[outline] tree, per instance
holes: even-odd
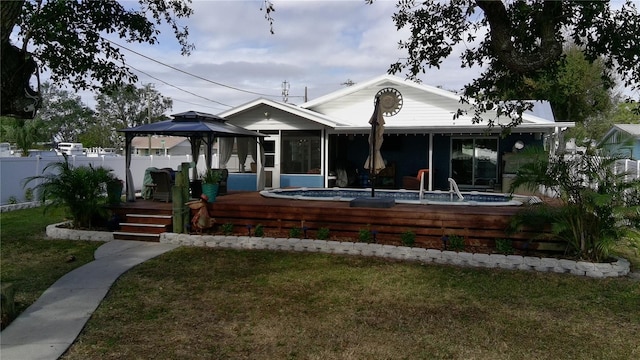
[[[582,49],[586,60],[591,63],[601,58],[604,68],[615,70],[625,85],[637,90],[640,82],[640,62],[636,59],[640,49],[639,40],[640,24],[637,8],[631,0],[627,0],[617,11],[606,1],[562,1],[520,0],[509,2],[486,0],[474,0],[426,1],[418,4],[413,0],[399,0],[393,19],[398,29],[409,27],[411,34],[407,41],[401,41],[399,46],[407,50],[408,59],[391,64],[390,73],[406,71],[409,78],[416,78],[418,74],[432,67],[438,68],[443,59],[451,55],[457,45],[465,45],[460,55],[463,67],[484,66],[481,75],[465,86],[461,100],[466,103],[474,99],[474,121],[481,121],[480,113],[494,109],[501,115],[511,116],[512,120],[507,129],[521,123],[521,113],[533,105],[525,103],[526,98],[506,98],[504,94],[512,94],[511,89],[522,89],[520,93],[527,93],[528,81],[555,78],[564,62],[563,44],[570,42]],[[484,31],[484,38],[476,45],[472,44]],[[489,127],[497,124],[493,121],[489,121]]]
[[[149,122],[154,122],[166,119],[165,112],[172,108],[172,100],[161,95],[151,84],[147,84],[144,88],[137,88],[133,85],[129,85],[119,88],[111,89],[111,91],[102,93],[96,97],[97,104],[96,109],[98,118],[101,125],[111,129],[111,137],[112,147],[120,147],[124,146],[124,141],[123,136],[118,134],[116,130],[137,126]],[[149,105],[151,109],[151,117],[149,120]]]
[[[91,1],[87,0],[71,1],[41,0],[1,0],[0,41],[2,57],[0,66],[1,92],[0,115],[9,115],[24,118],[33,118],[41,104],[39,89],[33,89],[29,82],[33,75],[44,69],[51,71],[51,79],[56,83],[69,83],[75,90],[94,89],[135,82],[137,78],[126,65],[125,58],[118,48],[105,38],[102,34],[115,34],[120,38],[130,42],[155,44],[163,22],[169,25],[182,48],[182,55],[188,55],[194,46],[188,42],[188,28],[180,25],[178,20],[191,15],[190,0],[139,0],[140,9],[126,9],[122,3],[114,0]],[[20,47],[10,43],[10,36],[15,26],[19,29],[17,36]]]
[[[63,89],[57,87],[50,83],[46,82],[41,86],[42,102],[42,106],[36,118],[42,121],[44,127],[42,131],[47,135],[46,140],[52,142],[78,142],[80,135],[95,123],[94,115],[94,111],[82,103],[81,97]]]

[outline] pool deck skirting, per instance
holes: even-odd
[[[311,252],[343,255],[377,257],[396,260],[418,262],[425,264],[440,264],[457,266],[560,273],[597,278],[623,277],[630,274],[630,262],[619,257],[614,263],[596,263],[563,259],[510,255],[459,252],[412,247],[354,242],[346,242],[306,239],[211,235],[193,235],[167,232],[160,234],[160,243],[188,246],[244,250],[261,250]],[[113,234],[108,232],[74,230],[57,226],[61,224],[52,224],[47,227],[47,237],[55,239],[98,241],[113,241]]]

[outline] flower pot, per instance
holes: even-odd
[[[115,182],[111,182],[107,183],[107,198],[108,204],[112,205],[116,205],[120,204],[123,189],[123,185],[122,182],[116,181]]]
[[[202,186],[202,193],[206,195],[208,198],[208,202],[210,203],[214,202],[217,195],[218,194],[219,184],[215,184],[203,183]]]

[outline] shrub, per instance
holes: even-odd
[[[25,189],[25,200],[29,202],[32,201],[33,201],[34,197],[33,189],[29,187]]]
[[[221,230],[224,235],[230,235],[233,233],[234,229],[234,225],[231,223],[226,223],[221,225]]]
[[[67,210],[72,216],[72,223],[74,228],[92,228],[95,222],[101,219],[108,219],[107,212],[104,206],[106,199],[106,183],[114,179],[111,170],[102,167],[84,166],[74,167],[68,161],[68,156],[64,155],[64,162],[49,163],[43,170],[44,174],[26,178],[24,185],[37,180],[41,182],[34,187],[38,190],[39,197],[42,202],[48,201],[44,211],[61,206]]]
[[[449,235],[448,238],[448,249],[454,251],[460,251],[464,250],[465,246],[464,238],[462,236],[454,235]]]
[[[257,237],[263,237],[264,235],[264,226],[261,224],[257,224],[254,231],[254,235]]]
[[[321,227],[323,228],[319,228],[317,232],[316,237],[319,240],[326,240],[328,239],[330,235],[330,231],[329,228],[325,227]]]
[[[513,254],[514,251],[513,244],[512,240],[508,239],[496,239],[495,244],[496,242],[496,249],[498,253],[507,255],[512,254]]]
[[[18,203],[18,199],[14,196],[10,196],[8,200],[8,203],[11,204],[16,204]]]
[[[292,227],[289,231],[289,237],[292,238],[300,238],[302,234],[302,229],[299,227]]]
[[[371,243],[372,241],[372,236],[371,231],[369,227],[362,229],[359,230],[358,235],[358,240],[361,242],[367,243]]]
[[[628,180],[626,172],[616,172],[616,160],[621,159],[616,149],[607,149],[588,146],[584,154],[558,154],[550,156],[541,149],[534,149],[524,153],[531,158],[529,162],[520,167],[512,184],[512,190],[522,185],[531,188],[542,186],[553,193],[560,200],[561,206],[541,204],[527,206],[512,218],[509,231],[514,232],[523,226],[550,226],[551,232],[541,236],[566,242],[570,253],[582,259],[593,261],[606,260],[614,246],[621,240],[640,239],[640,230],[636,227],[640,220],[640,205],[635,194],[640,190],[640,179]]]
[[[404,246],[407,246],[411,247],[415,245],[415,240],[416,236],[414,232],[412,231],[406,231],[401,234],[401,241]]]

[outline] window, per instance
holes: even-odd
[[[320,130],[313,130],[309,131],[282,131],[282,146],[281,165],[282,173],[289,174],[319,174],[321,171],[321,134]]]

